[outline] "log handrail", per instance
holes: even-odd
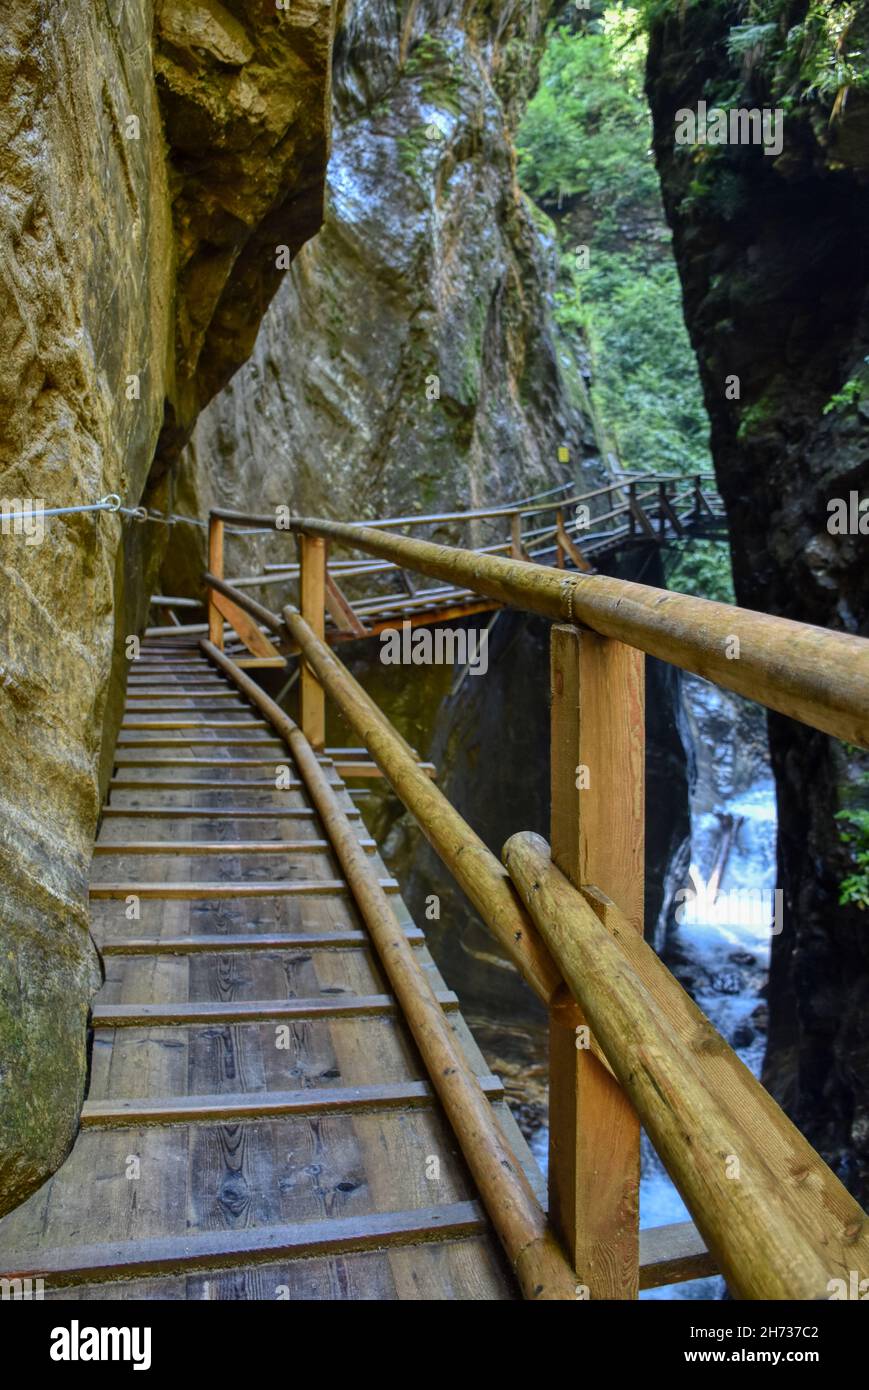
[[[864,748],[869,746],[869,639],[701,598],[600,575],[574,574],[531,563],[382,533],[370,528],[311,518],[293,518],[291,531],[331,540],[507,604],[557,621],[581,624],[695,674],[801,722]],[[276,526],[275,519],[220,512],[225,523],[230,517]]]
[[[651,949],[610,901],[590,890],[595,906],[552,864],[548,844],[536,834],[514,835],[504,847],[503,859],[527,907],[610,1064],[680,1192],[732,1292],[752,1299],[819,1299],[828,1297],[828,1284],[843,1268],[869,1272],[869,1229],[863,1210],[694,1003]]]
[[[532,1301],[570,1300],[575,1297],[575,1277],[548,1224],[545,1215],[516,1156],[507,1143],[489,1103],[400,924],[375,869],[346,816],[310,743],[296,723],[253,681],[212,642],[203,640],[203,651],[256,706],[288,746],[342,868],[438,1096],[458,1138],[470,1170],[525,1296]]]
[[[734,1293],[747,1298],[822,1298],[841,1266],[869,1272],[869,1238],[864,1214],[849,1193],[709,1022],[618,908],[589,884],[578,890],[551,862],[548,845],[537,836],[519,834],[505,845],[503,866],[426,776],[389,720],[297,610],[288,605],[280,617],[209,573],[205,584],[231,599],[297,649],[522,974],[549,1009],[565,1010],[565,991],[591,1027],[590,1048],[623,1087],[683,1197],[710,1252]],[[272,701],[240,672],[234,678],[274,724]],[[209,643],[202,643],[212,660],[222,665],[228,660]],[[726,1165],[733,1160],[740,1167],[735,1182]]]

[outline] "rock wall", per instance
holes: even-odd
[[[563,482],[572,470],[556,462],[558,445],[570,446],[574,468],[594,450],[580,404],[553,346],[548,313],[553,248],[540,237],[531,207],[517,186],[512,134],[536,73],[549,3],[466,5],[462,0],[352,0],[336,42],[334,147],[329,171],[326,221],[322,233],[304,248],[266,318],[251,360],[198,423],[180,474],[176,504],[185,514],[202,515],[212,503],[269,509],[284,502],[300,512],[349,519],[508,500]],[[184,535],[168,555],[163,584],[173,592],[197,592],[202,553]],[[237,553],[247,567],[278,552],[247,542]]]
[[[86,504],[115,491],[128,503],[167,498],[171,464],[202,406],[246,356],[278,279],[275,244],[286,244],[291,255],[319,226],[328,138],[334,0],[295,0],[287,13],[266,0],[106,0],[98,6],[87,0],[6,0],[0,61],[0,483],[5,513],[16,498],[53,506]],[[88,935],[87,878],[107,753],[112,744],[124,679],[123,638],[140,628],[165,533],[112,516],[87,514],[49,520],[41,543],[5,522],[0,540],[0,676],[2,951],[0,958],[0,1212],[17,1203],[59,1165],[74,1137],[85,1077],[88,1006],[100,969]]]
[[[271,0],[164,0],[157,4],[154,68],[168,150],[175,238],[175,300],[174,380],[157,456],[162,465],[175,460],[202,408],[226,383],[252,350],[263,315],[281,282],[287,263],[321,226],[331,107],[330,64],[335,22],[344,0],[295,0],[280,8]]]
[[[674,4],[659,7],[651,32],[647,85],[654,116],[656,156],[683,286],[686,318],[702,373],[718,482],[729,516],[737,601],[746,606],[847,631],[869,634],[869,578],[864,537],[828,533],[828,502],[856,490],[865,496],[869,482],[869,266],[865,255],[869,228],[869,111],[863,54],[869,37],[869,5],[849,5],[850,22],[838,33],[804,3],[766,4],[760,17],[748,4]],[[834,816],[853,795],[860,764],[853,750],[795,723],[771,715],[769,737],[778,798],[779,883],[785,894],[785,928],[773,945],[766,1079],[790,1113],[859,1196],[869,1193],[869,946],[863,912],[838,905],[839,885],[851,867]],[[676,146],[675,112],[696,107],[700,100],[735,107],[783,109],[784,147],[776,157],[756,145]],[[767,21],[748,48],[737,26],[759,18]],[[727,398],[728,378],[739,377],[739,399]]]
[[[200,516],[213,504],[269,509],[285,502],[301,513],[351,518],[502,502],[575,477],[592,486],[603,477],[567,343],[553,344],[550,315],[555,250],[516,183],[513,134],[536,77],[546,21],[561,6],[500,4],[473,6],[442,0],[400,6],[391,0],[353,0],[336,41],[334,138],[324,229],[302,252],[267,314],[250,361],[199,419],[177,481],[176,507]],[[342,651],[356,675],[414,746],[438,764],[441,787],[494,851],[519,827],[548,833],[548,625],[504,612],[492,629],[490,673],[464,679],[460,696],[451,696],[452,670],[380,666],[372,643]],[[478,1036],[532,1129],[545,1112],[545,1021],[533,998],[393,796],[380,787],[360,802],[448,978],[460,993]],[[667,866],[688,835],[685,753],[677,730],[678,673],[649,663],[649,921],[654,925],[661,907]],[[163,591],[197,593],[203,553],[185,529],[166,556]],[[228,569],[239,575],[287,554],[286,541],[247,537],[229,542]],[[655,553],[624,562],[623,573],[663,583]],[[504,532],[441,530],[445,540],[504,540]],[[327,741],[339,747],[354,738],[330,713]],[[440,895],[440,920],[426,918],[427,898]],[[558,445],[570,446],[571,466],[557,464]]]

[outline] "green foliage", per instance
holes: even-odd
[[[399,167],[406,175],[422,186],[429,186],[438,161],[438,145],[432,137],[432,125],[421,125],[410,128],[396,140]]]
[[[774,397],[767,393],[754,403],[743,410],[737,432],[737,437],[740,442],[745,442],[758,435],[762,434],[768,422],[777,418],[778,407]]]
[[[755,56],[766,51],[775,40],[780,28],[775,22],[757,23],[750,23],[739,24],[730,30],[727,41],[728,51],[731,57]]]
[[[451,53],[448,45],[440,35],[425,32],[415,43],[405,64],[405,72],[410,75],[426,74],[433,66],[448,66],[451,60]]]
[[[859,403],[862,393],[862,387],[860,382],[857,378],[852,378],[843,385],[840,391],[833,395],[824,407],[823,412],[825,416],[835,411],[847,409],[851,405]]]
[[[706,540],[692,540],[688,542],[677,542],[663,550],[663,555],[667,587],[675,591],[727,603],[735,602],[729,546],[728,541]]]
[[[663,213],[651,146],[651,119],[644,93],[645,40],[636,7],[611,4],[601,17],[576,33],[562,27],[553,33],[542,66],[540,85],[519,131],[520,177],[525,189],[553,216],[561,252],[555,310],[556,324],[578,359],[590,359],[592,403],[610,447],[627,467],[641,471],[696,472],[709,469],[708,429],[696,363],[683,321],[680,288]],[[584,270],[576,245],[590,245],[589,265]]]
[[[740,87],[748,70],[764,76],[773,102],[787,111],[797,111],[817,103],[836,112],[838,103],[849,88],[869,90],[869,68],[865,60],[866,14],[864,5],[855,0],[809,0],[808,5],[794,0],[751,0],[736,7],[731,0],[713,0],[730,14],[741,11],[742,18],[728,30],[727,50],[740,86],[726,93],[706,93],[721,105],[736,105],[741,99]],[[673,16],[680,17],[700,4],[709,8],[711,0],[641,0],[640,13],[643,24],[650,25]]]
[[[591,250],[589,270],[578,270],[575,256],[567,256],[556,301],[556,318],[562,325],[575,324],[584,330],[591,354],[594,402],[621,459],[631,470],[693,473],[709,469],[708,428],[696,363],[684,324],[679,283],[672,260],[649,255],[641,246],[618,251]]]
[[[840,905],[855,905],[862,910],[869,910],[869,809],[850,809],[838,813],[836,819],[849,825],[851,829],[839,831],[843,842],[854,847],[853,854],[855,865],[855,871],[844,879],[840,886]]]
[[[658,201],[657,178],[650,152],[650,117],[643,95],[644,39],[633,29],[637,11],[619,6],[607,10],[599,32],[576,34],[561,28],[551,36],[543,64],[540,85],[524,119],[518,137],[520,181],[529,194],[545,207],[560,206],[567,200],[580,198],[591,207],[603,232],[615,233],[621,219],[637,207]]]
[[[804,89],[799,95],[828,104],[847,87],[869,89],[869,78],[864,55],[851,37],[852,28],[860,14],[860,7],[854,3],[843,3],[839,0],[812,0],[805,20],[789,31],[781,54],[780,72]],[[792,90],[790,94],[793,98],[797,93]]]
[[[414,46],[405,65],[405,71],[409,76],[422,77],[421,91],[425,99],[433,105],[457,115],[461,113],[460,97],[461,89],[457,64],[448,44],[441,37],[425,33]]]

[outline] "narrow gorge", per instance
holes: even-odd
[[[157,1300],[626,1299],[825,1299],[843,1269],[862,1277],[869,1170],[869,756],[866,751],[869,400],[869,3],[823,0],[81,0],[9,0],[0,22],[0,585],[0,924],[0,1282],[43,1277],[52,1296]],[[702,121],[722,107],[737,138],[717,141]],[[434,633],[449,633],[452,659],[421,654]],[[397,629],[406,640],[395,665],[383,653]]]

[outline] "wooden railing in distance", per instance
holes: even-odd
[[[556,490],[560,495],[520,503],[469,510],[381,518],[365,523],[372,529],[383,531],[399,528],[457,526],[506,521],[509,538],[506,542],[474,547],[481,554],[506,554],[515,558],[541,562],[552,554],[559,569],[569,560],[582,572],[593,571],[585,547],[594,554],[635,533],[638,519],[647,538],[666,539],[668,524],[675,538],[685,534],[686,524],[706,519],[723,520],[723,513],[714,510],[701,488],[704,477],[714,481],[711,475],[697,475],[693,482],[684,476],[637,475],[607,484],[587,492],[567,495],[567,489]],[[300,563],[266,564],[265,573],[232,580],[240,588],[283,583],[299,575]],[[387,572],[396,568],[391,562],[359,566],[359,562],[339,561],[335,567],[352,576]],[[568,509],[601,501],[605,508],[607,498],[616,504],[581,521],[568,519]],[[523,533],[523,522],[549,514],[554,520]],[[236,523],[245,520],[239,513],[217,510],[211,517]],[[599,526],[622,519],[625,525],[601,532]],[[677,508],[691,501],[691,510],[679,516]],[[273,525],[271,518],[256,518],[267,525]],[[652,522],[657,519],[657,533]]]
[[[693,476],[677,475],[639,474],[606,484],[583,493],[566,493],[539,500],[453,511],[411,514],[381,518],[368,523],[373,528],[385,530],[422,526],[445,525],[504,518],[511,522],[513,518],[541,516],[618,493],[627,493],[630,487],[642,486],[648,489],[645,496],[655,496],[655,489],[674,485],[694,494],[696,506],[701,506],[698,495],[702,498],[702,509],[713,512],[701,489],[704,479],[715,486],[714,473]],[[241,514],[223,509],[216,509],[212,514],[235,524]],[[629,505],[626,501],[617,508],[618,513],[628,513]],[[273,519],[267,518],[264,523],[259,516],[254,524],[272,525]]]
[[[715,511],[702,487],[705,478],[714,483],[713,474],[700,474],[692,480],[681,475],[637,474],[583,493],[568,495],[568,489],[558,489],[547,499],[471,510],[381,518],[365,523],[372,529],[386,531],[396,528],[451,526],[505,520],[510,538],[504,542],[474,547],[481,554],[505,554],[532,561],[554,553],[560,569],[568,558],[581,572],[593,569],[583,549],[588,544],[595,553],[635,531],[638,516],[645,535],[655,535],[653,521],[658,520],[657,539],[666,539],[668,525],[675,539],[685,534],[687,523],[703,520],[723,521],[723,511]],[[245,521],[240,513],[218,509],[211,513],[209,532],[209,569],[222,577],[224,525]],[[265,564],[265,573],[234,578],[231,582],[239,588],[285,583],[300,576],[300,560]],[[349,577],[394,571],[396,567],[391,561],[364,564],[343,559],[331,567],[333,574],[343,570]],[[196,599],[158,595],[151,599],[153,608],[166,611],[171,627],[178,624],[174,609],[199,607]],[[621,497],[627,499],[580,522],[569,518],[569,509],[598,500]],[[548,514],[555,519],[523,533],[522,522]],[[624,527],[602,532],[597,529],[601,524],[624,518]],[[188,624],[181,629],[185,635],[197,635],[207,629],[198,624]],[[256,518],[260,525],[276,529],[273,517]],[[680,516],[677,509],[691,502],[691,509]],[[167,635],[167,629],[154,628],[151,635]],[[332,611],[328,593],[330,581],[327,574],[327,607]],[[364,625],[359,624],[355,635],[364,635]],[[347,613],[350,623],[355,628],[352,613]]]

